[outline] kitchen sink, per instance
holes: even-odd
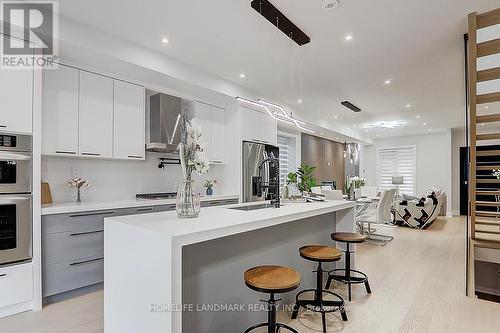
[[[250,205],[240,206],[228,208],[229,209],[245,211],[250,211],[264,209],[271,208],[275,208],[275,206],[271,204],[267,203],[266,204],[262,204]]]

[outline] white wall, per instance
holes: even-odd
[[[385,148],[411,146],[416,146],[416,194],[419,195],[435,186],[443,190],[447,193],[448,200],[450,204],[447,204],[447,214],[452,215],[452,205],[451,205],[453,193],[451,185],[451,166],[452,162],[451,155],[451,131],[445,131],[447,132],[422,135],[399,137],[382,138],[375,140],[373,145],[368,146],[366,145],[362,146],[360,156],[360,176],[365,177],[370,184],[378,185],[378,149]]]
[[[83,201],[107,201],[127,199],[133,199],[137,193],[154,192],[176,192],[178,184],[183,179],[179,165],[170,165],[163,169],[158,168],[158,158],[164,155],[153,153],[147,153],[146,161],[125,161],[97,160],[51,157],[43,156],[42,161],[42,181],[50,184],[53,202],[66,202],[73,201],[75,190],[66,184],[72,177],[72,167],[80,168],[80,176],[88,180],[92,186],[83,190]],[[193,177],[200,192],[204,193],[203,185],[204,179],[216,179],[218,183],[213,194],[238,194],[237,190],[232,192],[224,178],[224,165],[211,166],[209,174]]]

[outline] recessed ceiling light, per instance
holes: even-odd
[[[431,132],[432,130],[433,129],[428,129],[428,132]]]
[[[489,106],[485,106],[484,109],[489,109]]]
[[[164,37],[163,39],[162,37],[162,43],[167,44],[169,43],[169,40],[168,39]]]
[[[484,126],[485,126],[485,123],[482,123],[479,125]]]
[[[349,34],[350,35],[345,36],[345,41],[348,41],[346,42],[351,41],[353,40],[353,35]]]
[[[412,106],[412,104],[406,104],[405,107],[407,108],[411,108]]]
[[[353,123],[353,127],[356,127],[358,125],[355,123]]]
[[[299,98],[298,103],[302,103],[303,101],[304,100],[300,99]]]
[[[427,126],[427,123],[423,122],[425,123],[422,123],[423,126]]]
[[[392,83],[392,79],[387,79],[384,81],[384,85],[391,85]]]
[[[246,75],[243,73],[242,73],[238,76],[243,79],[244,78],[246,78]]]
[[[324,135],[325,134],[321,132],[320,135]]]
[[[334,115],[334,119],[338,119],[338,115]]]
[[[416,115],[416,118],[420,119],[421,117],[421,115]]]
[[[337,136],[335,139],[336,140],[340,140]]]

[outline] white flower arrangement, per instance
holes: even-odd
[[[197,126],[192,124],[190,120],[185,120],[185,128],[183,142],[179,146],[181,165],[185,179],[190,182],[193,171],[201,175],[202,174],[208,172],[209,168],[209,162],[204,153],[203,147],[200,142],[201,134],[201,129]]]
[[[350,178],[350,185],[355,187],[354,188],[354,189],[358,189],[366,185],[366,179],[361,177],[356,176]]]
[[[496,169],[496,170],[494,169],[492,174],[498,179],[500,179],[500,169]]]

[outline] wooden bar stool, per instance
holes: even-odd
[[[300,284],[301,277],[299,272],[291,268],[280,266],[260,266],[247,270],[244,274],[245,283],[249,288],[258,292],[271,294],[269,300],[264,300],[268,305],[268,322],[257,324],[247,329],[244,333],[247,333],[255,329],[262,327],[267,327],[267,333],[275,333],[283,329],[296,333],[299,333],[295,330],[287,325],[276,322],[276,314],[277,308],[276,303],[282,300],[280,299],[275,299],[275,294],[279,294],[289,292],[296,289]]]
[[[360,284],[364,283],[367,293],[371,295],[371,291],[367,275],[360,271],[351,269],[351,260],[350,256],[352,252],[350,249],[350,243],[355,243],[353,244],[365,242],[366,238],[364,235],[357,233],[340,232],[336,233],[332,233],[331,236],[332,240],[339,242],[346,243],[346,251],[342,251],[345,253],[345,269],[336,269],[329,271],[329,277],[327,282],[326,289],[329,289],[333,280],[342,282],[348,285],[348,296],[350,302],[351,300],[351,284]],[[343,274],[334,274],[339,272]]]
[[[299,253],[301,257],[307,260],[313,261],[318,263],[318,268],[312,273],[316,273],[317,281],[315,289],[307,289],[298,293],[296,297],[296,301],[292,315],[292,320],[297,318],[300,307],[323,314],[322,315],[323,332],[326,333],[326,314],[334,312],[339,310],[344,321],[347,321],[347,316],[344,307],[345,302],[341,296],[328,290],[323,290],[323,275],[328,272],[322,269],[322,263],[327,262],[334,262],[340,260],[342,255],[341,251],[334,247],[315,245],[309,245],[300,248]],[[314,292],[314,299],[301,299],[302,294]],[[326,295],[334,296],[335,300],[325,300],[324,297]]]

